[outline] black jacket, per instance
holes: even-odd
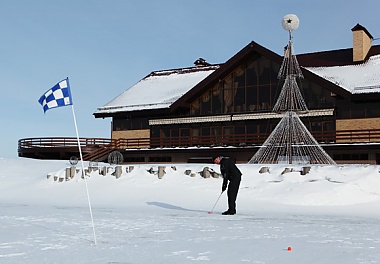
[[[220,161],[220,169],[223,176],[223,186],[227,186],[228,181],[234,182],[239,181],[241,180],[241,176],[242,174],[235,164],[234,163],[230,158],[223,157]]]

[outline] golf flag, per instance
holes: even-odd
[[[44,111],[44,113],[48,110],[53,108],[65,106],[70,105],[72,105],[72,100],[68,78],[67,78],[59,82],[58,82],[58,83],[42,95],[38,101],[42,106]]]
[[[43,107],[44,113],[50,109],[64,106],[71,105],[77,140],[82,170],[82,174],[84,177],[86,188],[89,208],[92,224],[95,245],[97,244],[94,224],[91,205],[87,183],[85,170],[83,160],[82,152],[81,148],[80,141],[73,103],[71,94],[69,82],[68,77],[58,83],[42,95],[38,101]]]

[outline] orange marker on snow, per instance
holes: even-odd
[[[292,251],[292,247],[289,246],[287,249],[288,251]]]

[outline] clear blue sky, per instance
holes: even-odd
[[[17,142],[20,138],[61,136],[75,138],[75,130],[70,106],[44,112],[37,101],[42,94],[62,79],[69,77],[80,137],[111,137],[111,119],[95,119],[92,114],[99,107],[104,105],[152,71],[192,66],[197,58],[202,57],[211,63],[223,63],[252,40],[281,55],[289,34],[282,29],[281,22],[284,15],[292,13],[300,18],[300,26],[294,33],[295,53],[304,53],[352,47],[351,28],[358,23],[366,27],[375,38],[380,37],[380,1],[326,0],[313,1],[297,0],[140,0],[7,0],[0,0],[0,52],[1,128],[0,157],[8,158],[17,157]]]

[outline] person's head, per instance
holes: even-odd
[[[220,162],[220,156],[215,156],[217,157],[213,157],[213,161],[215,164],[219,164]]]

